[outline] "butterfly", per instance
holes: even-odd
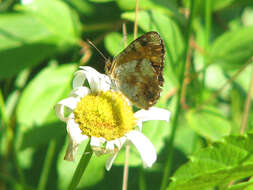
[[[116,88],[122,92],[135,106],[140,108],[147,109],[152,106],[156,103],[160,96],[161,88],[163,85],[164,80],[163,78],[164,56],[165,53],[163,41],[158,33],[154,31],[146,33],[135,40],[131,43],[120,53],[112,60],[108,59],[106,60],[105,69],[106,74],[110,77]]]

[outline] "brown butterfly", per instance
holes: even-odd
[[[141,36],[135,40],[110,62],[109,58],[106,62],[105,69],[106,74],[111,78],[117,89],[118,89],[136,106],[140,108],[147,109],[152,106],[156,103],[160,96],[161,88],[163,85],[164,80],[163,78],[164,56],[165,53],[163,41],[160,36],[157,32],[151,31]]]

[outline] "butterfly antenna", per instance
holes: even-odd
[[[102,52],[88,39],[87,38],[88,43],[94,48],[98,51],[98,53],[104,58],[105,62],[108,58],[106,58]]]

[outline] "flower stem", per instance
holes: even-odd
[[[177,101],[174,119],[172,125],[171,137],[170,137],[168,145],[168,158],[165,167],[160,190],[165,190],[167,186],[169,179],[169,177],[171,173],[171,169],[174,151],[173,146],[177,128],[179,116],[181,109],[180,101],[181,99],[182,89],[183,85],[185,68],[187,59],[187,53],[188,53],[190,37],[192,32],[192,25],[194,13],[194,0],[191,0],[190,3],[190,13],[189,20],[187,28],[186,38],[185,42],[184,61],[180,69],[179,83],[180,85],[178,89],[177,96]]]
[[[44,190],[46,187],[47,182],[49,173],[50,171],[53,159],[56,146],[56,140],[54,139],[50,141],[48,149],[46,155],[42,171],[39,182],[38,189],[39,190]]]
[[[74,175],[68,188],[68,190],[75,190],[80,181],[81,178],[92,156],[93,152],[90,145],[90,141],[89,141],[83,154],[81,158],[75,171]]]
[[[122,190],[127,190],[128,175],[128,167],[129,155],[130,145],[127,144],[126,147],[125,159],[124,168],[123,179]]]

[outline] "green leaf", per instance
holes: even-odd
[[[222,0],[224,1],[216,0],[212,0],[211,6],[212,4],[212,9],[213,11],[217,11],[225,8],[230,6],[234,1],[235,3],[235,0]],[[195,3],[197,4],[196,9],[199,13],[200,12],[203,16],[205,12],[205,5],[206,1],[198,0],[196,0]],[[184,2],[185,6],[189,8],[189,3],[191,3],[187,0],[182,1]]]
[[[201,190],[219,185],[226,184],[233,180],[237,180],[245,178],[253,175],[253,150],[252,146],[253,140],[253,134],[249,134],[244,136],[230,136],[225,138],[222,142],[216,143],[212,146],[208,147],[198,151],[192,156],[190,161],[177,170],[172,178],[172,182],[169,186],[168,190]]]
[[[54,111],[54,106],[61,98],[65,97],[70,92],[71,88],[71,82],[76,66],[72,64],[55,67],[52,66],[44,69],[30,82],[23,92],[18,105],[17,110],[17,119],[19,126],[19,130],[17,143],[17,147],[23,149],[32,146],[37,146],[44,143],[48,143],[49,139],[61,136],[63,133],[62,129],[58,126],[59,124]]]
[[[38,0],[26,5],[18,7],[22,10],[20,13],[4,14],[0,15],[0,79],[6,78],[14,75],[23,69],[38,64],[46,58],[56,53],[56,51],[72,46],[78,43],[79,35],[78,19],[67,5],[61,1],[55,0],[56,1]]]
[[[215,11],[223,9],[229,6],[234,2],[236,1],[234,0],[224,0],[222,1],[218,0],[214,0],[213,4],[212,2],[213,6],[213,10],[217,10]]]
[[[103,3],[112,2],[116,0],[89,0],[90,2]]]
[[[28,169],[31,168],[31,167],[33,163],[33,157],[35,150],[36,149],[28,149],[30,148],[23,150],[18,152],[17,158],[20,166],[24,169]]]
[[[64,155],[67,149],[67,140],[65,145],[62,149],[59,155],[57,163],[57,168],[59,177],[59,181],[58,186],[59,185],[58,189],[63,189],[63,190],[67,188],[74,174],[74,172],[82,155],[87,144],[87,141],[83,143],[79,146],[78,152],[74,162],[65,161],[64,159]],[[94,155],[93,155],[84,173],[78,186],[78,188],[91,186],[97,183],[103,179],[104,175],[105,168],[105,164],[107,157],[108,156],[102,156],[98,157]]]
[[[242,21],[245,26],[253,26],[253,7],[246,7],[243,12],[242,17]]]
[[[124,50],[125,47],[124,46],[123,35],[119,33],[115,32],[113,32],[108,34],[107,34],[105,38],[105,46],[106,48],[112,56],[116,56],[118,54],[123,50]],[[130,44],[133,39],[133,35],[128,35],[127,38],[127,44]]]
[[[213,44],[211,45],[207,61],[209,64],[213,63],[220,64],[223,68],[224,69],[230,69],[237,68],[243,65],[244,64],[252,57],[253,53],[253,34],[252,36],[253,31],[253,27],[244,27],[246,28],[241,28],[236,30],[230,31],[225,33],[215,40]]]
[[[50,113],[54,112],[54,106],[65,94],[70,92],[71,86],[71,82],[74,72],[76,69],[76,64],[69,64],[57,67],[52,66],[44,69],[31,81],[25,89],[21,97],[17,110],[17,119],[19,124],[28,126],[35,125],[40,125],[49,120],[47,118]]]
[[[249,89],[250,84],[250,80],[249,80],[251,76],[252,72],[252,65],[253,61],[251,61],[251,63],[243,70],[242,74],[238,75],[235,79],[234,81],[237,85],[238,83],[242,89],[243,91],[244,89],[245,93],[247,93]],[[236,73],[238,71],[230,71],[232,72],[227,72],[230,77],[233,77]]]
[[[93,5],[89,2],[88,1],[72,0],[73,1],[69,1],[68,3],[79,12],[86,15],[91,15],[94,11],[94,5]]]
[[[165,14],[168,16],[174,17],[175,18],[179,21],[183,23],[187,22],[186,21],[184,17],[179,11],[175,2],[173,1],[155,0],[140,0],[139,3],[139,9],[142,10],[155,10]],[[117,0],[116,2],[121,9],[127,11],[131,11],[135,10],[136,6],[136,0],[127,0],[129,1],[121,0]]]
[[[39,145],[47,144],[51,139],[56,138],[62,137],[66,132],[66,127],[65,129],[66,124],[62,122],[58,121],[60,122],[56,122],[48,124],[47,124],[40,126],[35,126],[32,128],[28,130],[22,131],[23,138],[22,139],[20,147],[20,150],[23,150],[28,148],[33,147],[37,148]]]
[[[139,8],[142,10],[154,9],[158,10],[172,14],[172,12],[170,12],[170,9],[174,9],[173,10],[176,8],[176,4],[172,1],[167,1],[155,0],[157,1],[151,0],[140,0],[139,3]],[[119,7],[123,10],[135,10],[136,6],[136,0],[130,0],[126,1],[122,0],[117,0],[116,2],[118,3]]]
[[[17,73],[24,68],[37,64],[42,60],[51,55],[55,52],[57,47],[52,40],[53,36],[50,34],[49,30],[42,26],[39,20],[35,18],[28,14],[7,14],[3,15],[0,15],[0,63],[0,79],[9,77]]]
[[[26,12],[30,13],[35,17],[41,20],[41,21],[46,28],[50,29],[50,32],[52,32],[58,40],[58,43],[64,44],[65,43],[75,44],[78,43],[79,36],[80,34],[80,30],[79,21],[75,12],[62,1],[58,0],[37,0],[25,5],[18,7]]]
[[[186,116],[186,118],[188,122],[190,127],[197,133],[207,139],[213,141],[218,140],[225,136],[230,134],[231,127],[230,124],[217,108],[210,107],[208,108],[202,108],[201,111],[193,110],[189,111]]]
[[[253,181],[252,180],[250,181],[245,182],[237,184],[236,184],[228,188],[225,189],[228,190],[252,190],[253,186]]]

